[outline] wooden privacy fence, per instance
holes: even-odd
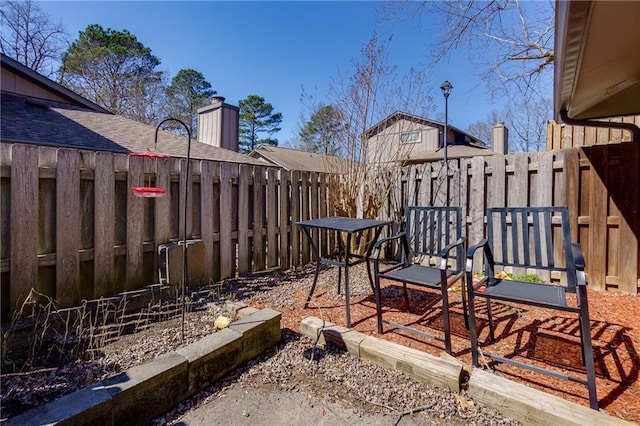
[[[119,154],[2,143],[0,201],[1,225],[0,268],[1,276],[2,320],[8,320],[31,288],[57,300],[59,308],[73,306],[81,301],[138,289],[157,282],[157,245],[182,239],[184,184],[184,159],[173,158],[153,160]],[[274,268],[288,269],[311,261],[309,246],[294,223],[299,220],[321,217],[328,214],[325,176],[309,172],[293,172],[253,165],[191,159],[188,198],[188,238],[203,240],[205,276],[214,281],[250,272]],[[161,198],[137,198],[129,187],[150,185],[166,188],[168,194]]]
[[[639,256],[640,226],[640,143],[624,143],[532,153],[515,153],[504,156],[496,155],[449,161],[447,180],[442,163],[429,163],[405,167],[389,198],[389,202],[382,213],[382,217],[399,222],[404,214],[403,208],[408,205],[461,206],[465,217],[466,234],[469,238],[469,244],[476,244],[484,236],[485,214],[487,207],[565,205],[569,207],[573,240],[580,242],[585,253],[590,287],[598,290],[613,289],[636,295],[640,286],[640,260]]]
[[[578,147],[625,142],[631,140],[631,134],[629,131],[612,128],[571,125],[567,125],[563,123],[558,123],[550,119],[547,123],[547,150],[557,150],[572,147]],[[634,124],[640,127],[640,115],[635,116],[630,116],[613,118],[598,120],[604,122],[623,123]]]
[[[80,301],[137,289],[157,281],[157,246],[178,239],[183,217],[184,159],[151,160],[119,154],[2,143],[1,147],[0,224],[0,256],[2,319],[7,320],[31,288],[56,299],[61,307],[77,305]],[[406,205],[462,206],[469,243],[478,242],[484,234],[484,214],[488,206],[568,205],[574,237],[584,249],[590,286],[595,289],[615,289],[632,294],[638,294],[640,268],[639,251],[640,225],[640,143],[624,143],[533,153],[494,155],[449,161],[446,180],[442,162],[405,167],[379,217],[400,222]],[[215,281],[254,271],[278,268],[284,270],[312,261],[309,244],[294,222],[331,214],[326,175],[283,170],[255,165],[192,160],[189,179],[188,238],[203,239],[205,276]],[[150,184],[168,189],[164,198],[143,199],[133,196],[129,187]],[[314,233],[325,255],[333,243],[324,233]]]

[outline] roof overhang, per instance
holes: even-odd
[[[33,82],[58,95],[63,98],[67,99],[73,104],[85,107],[94,111],[109,114],[113,114],[112,112],[86,99],[72,91],[18,62],[4,54],[0,54],[0,64],[2,68],[6,68],[18,74],[22,77]]]
[[[555,113],[557,119],[564,110],[568,118],[580,120],[640,114],[640,1],[556,1],[555,65],[554,85]]]

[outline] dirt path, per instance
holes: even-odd
[[[410,416],[405,416],[396,424],[399,416],[388,414],[363,414],[336,402],[327,401],[306,396],[299,392],[293,391],[269,391],[248,387],[233,387],[215,399],[182,417],[178,424],[192,426],[208,426],[212,424],[223,423],[232,424],[236,426],[268,426],[294,424],[299,426],[372,425],[399,425],[404,426],[421,424]]]

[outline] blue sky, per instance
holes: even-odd
[[[300,101],[302,87],[321,98],[326,93],[330,81],[339,74],[350,75],[352,61],[360,56],[360,50],[376,30],[381,41],[394,34],[388,46],[390,63],[397,66],[401,75],[411,67],[422,68],[428,61],[427,43],[434,26],[429,25],[430,18],[421,22],[400,20],[380,22],[378,13],[385,3],[379,2],[311,2],[307,1],[285,2],[227,2],[207,1],[185,2],[151,1],[136,2],[90,1],[46,1],[40,4],[54,19],[61,19],[72,39],[77,39],[78,33],[94,23],[116,30],[129,30],[162,61],[161,67],[172,77],[181,69],[191,68],[201,72],[219,94],[226,97],[226,102],[236,105],[250,94],[257,94],[273,105],[275,111],[283,113],[282,131],[275,135],[281,145],[288,145],[298,130],[300,114],[304,109]],[[436,101],[436,109],[430,118],[443,120],[444,102],[439,86],[446,79],[455,86],[449,99],[449,123],[463,129],[473,122],[485,119],[490,110],[497,108],[481,88],[473,90],[477,80],[464,52],[458,53],[431,70],[432,95]]]

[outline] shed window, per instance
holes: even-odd
[[[403,143],[416,143],[420,142],[420,135],[421,135],[419,131],[410,131],[412,132],[407,132],[401,133],[400,137],[400,141]]]

